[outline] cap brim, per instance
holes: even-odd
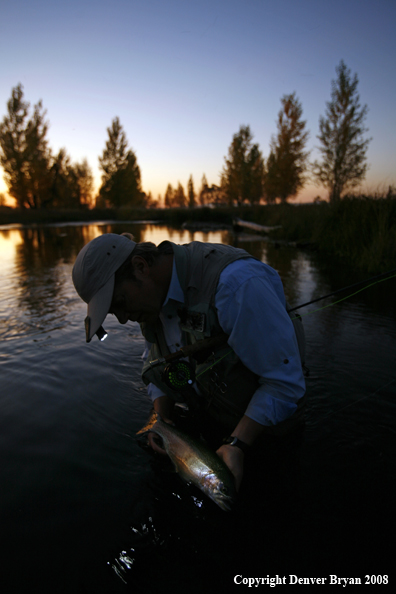
[[[113,294],[115,281],[115,277],[114,273],[102,288],[95,294],[88,304],[88,311],[89,323],[86,328],[86,341],[89,342],[102,325],[109,311]]]

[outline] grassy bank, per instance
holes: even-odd
[[[124,221],[139,220],[157,220],[173,226],[178,226],[187,221],[224,224],[232,225],[233,218],[236,217],[264,225],[282,225],[281,229],[271,232],[270,237],[274,239],[290,241],[308,245],[315,249],[343,260],[356,268],[373,273],[378,273],[396,267],[396,197],[390,197],[381,199],[366,197],[344,199],[334,206],[326,203],[294,205],[273,205],[233,208],[222,207],[215,209],[204,208],[194,209],[135,209],[76,211],[21,211],[0,208],[0,224],[15,223],[23,224],[110,220]]]
[[[282,229],[272,232],[270,237],[309,245],[314,249],[342,260],[356,268],[373,273],[386,271],[396,267],[396,198],[375,199],[367,197],[354,197],[345,199],[332,206],[326,203],[299,205],[271,205],[255,213],[252,219],[246,211],[241,217],[265,225],[282,225]]]

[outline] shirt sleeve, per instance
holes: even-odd
[[[259,377],[259,387],[253,395],[245,413],[250,418],[263,425],[274,425],[290,417],[296,410],[298,400],[305,394],[305,384],[295,331],[287,311],[282,283],[276,271],[261,262],[253,260],[240,260],[228,266],[221,274],[216,294],[215,303],[221,328],[229,335],[229,344],[244,364]]]
[[[158,398],[165,395],[165,392],[164,392],[154,384],[150,382],[147,386],[147,391],[148,395],[152,402]],[[150,351],[151,345],[151,343],[146,340],[145,341],[145,347],[142,356],[143,363],[144,362],[146,361]]]

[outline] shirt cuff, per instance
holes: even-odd
[[[166,394],[162,390],[152,383],[147,384],[147,391],[150,398],[153,403],[157,398],[158,398],[165,395]]]
[[[282,400],[272,395],[265,392],[265,387],[263,386],[256,391],[251,400],[244,414],[264,426],[273,426],[291,417],[297,408],[297,400],[292,401]],[[301,397],[304,396],[302,392]]]

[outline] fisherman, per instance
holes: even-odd
[[[216,451],[234,475],[237,490],[242,482],[245,456],[249,456],[263,435],[283,435],[301,420],[305,389],[303,369],[304,339],[301,318],[288,314],[282,283],[276,271],[241,249],[225,245],[195,242],[183,246],[165,240],[158,247],[151,243],[135,243],[129,234],[118,235],[110,233],[95,238],[82,248],[73,267],[73,281],[78,294],[89,305],[85,325],[87,343],[96,333],[100,339],[104,333],[102,325],[108,313],[114,314],[122,325],[130,321],[139,322],[146,344],[142,376],[155,410],[165,420],[173,422],[175,401],[186,402],[193,417],[216,427],[223,438]],[[149,434],[149,443],[155,452],[165,453],[153,434]]]

